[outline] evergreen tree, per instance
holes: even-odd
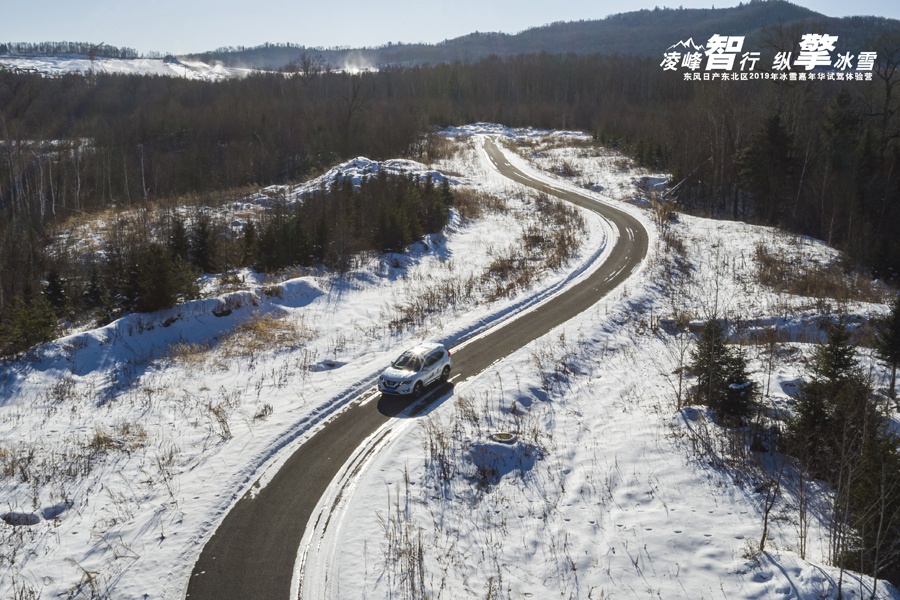
[[[455,200],[451,187],[450,188],[449,178],[445,176],[440,186],[440,190],[441,200],[444,206],[448,208],[454,204]]]
[[[43,294],[32,295],[27,288],[23,297],[15,301],[10,312],[10,318],[4,325],[0,326],[0,354],[5,355],[13,354],[24,351],[38,344],[52,340],[57,326],[57,318],[50,303]]]
[[[801,385],[796,405],[795,417],[789,427],[789,443],[794,454],[807,461],[815,474],[826,478],[847,439],[854,439],[858,445],[870,412],[867,385],[857,366],[856,352],[850,341],[850,333],[845,320],[841,318],[828,327],[826,342],[818,347],[813,358],[813,372],[811,380]]]
[[[156,244],[151,244],[143,253],[131,255],[127,286],[128,290],[128,300],[130,307],[139,312],[151,312],[170,307],[179,301],[197,296],[196,275],[190,264],[178,258],[173,258],[168,249]]]
[[[762,218],[769,222],[777,220],[782,204],[792,187],[791,177],[795,167],[795,161],[792,136],[782,122],[781,117],[777,112],[768,117],[760,129],[752,136],[748,145],[740,152],[736,158],[741,186],[753,195],[759,208]]]
[[[896,582],[900,576],[900,436],[891,433],[890,420],[880,419],[878,423],[873,425],[874,433],[863,440],[855,468],[857,475],[850,481],[849,504],[852,511],[852,523],[857,531],[859,545],[845,556],[849,568],[869,574],[874,578],[885,578]]]
[[[69,301],[64,286],[65,282],[55,270],[51,270],[47,277],[47,283],[43,291],[44,295],[50,304],[53,310],[57,316],[62,317],[69,309]]]
[[[111,301],[108,288],[100,276],[97,269],[93,267],[88,285],[83,295],[84,306],[88,309],[94,311],[94,315],[100,325],[103,325],[113,321],[117,313],[117,309]]]
[[[91,309],[98,308],[103,303],[104,294],[108,301],[108,293],[96,266],[92,268],[87,288],[83,294],[83,303],[86,308]]]
[[[813,367],[814,377],[818,380],[823,381],[831,386],[837,386],[858,375],[856,369],[858,364],[855,347],[850,342],[851,334],[844,317],[839,317],[838,322],[827,325],[826,336],[826,343],[817,348],[814,358]]]
[[[834,549],[834,558],[841,566],[894,580],[900,575],[900,439],[892,430],[891,424],[873,400],[872,390],[860,371],[846,322],[840,319],[828,328],[826,342],[817,349],[814,357],[812,379],[801,386],[795,418],[790,424],[788,441],[791,452],[803,460],[813,475],[827,481],[835,489],[833,535],[842,540]],[[852,535],[852,542],[841,536]]]
[[[169,238],[169,248],[174,258],[175,257],[187,262],[190,258],[190,241],[183,219],[175,215],[172,221],[171,232]]]
[[[888,365],[891,371],[889,393],[890,399],[896,399],[896,391],[895,387],[898,364],[900,364],[900,293],[893,300],[891,312],[887,317],[879,321],[877,327],[875,348],[879,358]]]
[[[756,389],[755,383],[750,380],[746,366],[746,359],[742,353],[728,346],[724,323],[715,318],[711,318],[705,323],[699,340],[691,355],[691,361],[686,371],[698,379],[696,394],[698,401],[711,407],[724,422],[741,421],[750,413],[753,406]]]
[[[174,281],[174,286],[175,302],[181,302],[197,298],[200,291],[197,283],[197,279],[200,273],[188,262],[179,258],[174,258],[172,262],[172,269]]]
[[[218,262],[216,253],[215,234],[212,224],[211,218],[207,214],[201,213],[194,220],[190,238],[190,246],[191,262],[204,273],[212,273],[217,271]]]
[[[242,252],[241,265],[252,265],[256,255],[258,239],[257,228],[254,221],[248,220],[242,229],[241,250]]]

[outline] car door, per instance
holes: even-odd
[[[425,359],[425,374],[424,378],[427,385],[436,380],[440,375],[439,367],[440,365],[440,359],[442,355],[442,351],[439,349],[428,354]]]

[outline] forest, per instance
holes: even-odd
[[[132,59],[139,58],[140,54],[134,48],[112,46],[104,43],[98,44],[83,42],[43,42],[39,43],[13,42],[0,43],[0,56],[37,55],[51,56],[62,55],[79,55],[123,59]]]
[[[428,158],[428,135],[437,127],[480,121],[591,132],[598,143],[617,147],[647,166],[673,173],[674,188],[667,198],[677,209],[773,225],[822,239],[846,251],[853,264],[879,278],[895,281],[900,267],[900,250],[895,230],[900,214],[899,90],[900,34],[883,34],[869,43],[879,58],[871,81],[685,81],[650,58],[536,54],[351,74],[324,69],[254,75],[215,83],[161,77],[79,74],[52,77],[0,71],[0,333],[7,351],[19,351],[49,336],[51,319],[30,315],[50,283],[64,288],[75,314],[88,308],[90,282],[75,253],[50,253],[50,241],[69,221],[99,212],[165,204],[199,206],[239,195],[256,186],[301,181],[353,156]],[[46,324],[37,336],[12,334],[35,320]],[[790,30],[772,30],[770,38],[790,45]],[[230,261],[228,267],[251,265],[259,256]],[[379,249],[396,245],[383,239],[374,243]],[[113,273],[98,273],[100,279],[111,280]],[[125,256],[136,248],[118,248]]]

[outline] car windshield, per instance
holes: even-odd
[[[395,368],[410,371],[417,371],[421,370],[423,360],[421,356],[408,352],[406,352],[398,358],[392,365]]]

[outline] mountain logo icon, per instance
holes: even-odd
[[[702,51],[706,48],[702,45],[698,45],[694,43],[693,38],[689,38],[688,40],[679,42],[671,46],[666,50],[685,49],[695,51]]]

